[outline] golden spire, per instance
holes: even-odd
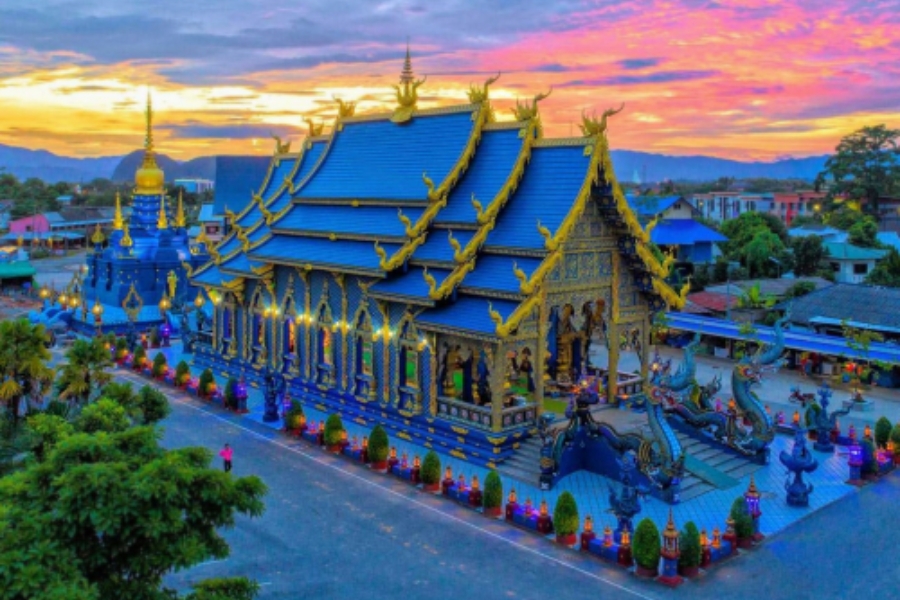
[[[181,228],[186,228],[186,221],[183,206],[183,190],[179,189],[178,203],[175,222],[176,227]]]
[[[101,245],[105,241],[105,237],[102,232],[101,227],[99,223],[97,223],[93,234],[91,238],[92,243],[96,245]]]
[[[165,209],[165,194],[161,197],[159,214],[157,224],[157,228],[161,230],[168,229],[168,224],[167,217]]]
[[[123,225],[123,235],[119,243],[121,247],[126,248],[130,248],[133,244],[132,238],[130,236],[129,229],[129,225],[127,221]]]
[[[156,162],[153,144],[152,125],[152,107],[150,95],[148,90],[147,100],[146,117],[145,150],[141,167],[137,171],[135,177],[136,189],[136,193],[143,195],[154,195],[163,193],[164,177],[163,171],[158,166]]]
[[[115,206],[115,210],[113,222],[113,229],[120,232],[123,228],[123,224],[124,222],[121,209],[120,195],[118,191],[116,193]]]
[[[415,79],[412,67],[409,44],[409,40],[407,39],[406,51],[404,63],[401,73],[400,79],[400,83],[408,85],[414,83]]]

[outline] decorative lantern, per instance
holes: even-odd
[[[525,514],[526,516],[530,516],[532,514],[533,510],[532,502],[530,498],[526,498],[524,509]]]
[[[675,525],[672,511],[670,508],[668,521],[665,529],[663,533],[663,538],[662,557],[670,559],[677,559],[680,553],[679,544],[679,533]]]
[[[583,531],[586,533],[592,533],[593,531],[593,520],[591,516],[590,515],[586,515],[585,520]]]
[[[700,535],[700,542],[701,548],[707,548],[709,545],[709,541],[706,529],[705,528],[701,530]]]
[[[396,460],[397,458],[397,452],[396,447],[391,447],[390,452],[390,459]]]
[[[871,439],[872,437],[872,431],[871,426],[867,424],[864,429],[864,439]]]
[[[348,434],[346,430],[341,430],[341,435],[340,437],[342,445],[346,445],[348,441]]]
[[[715,407],[715,411],[718,412],[722,412],[722,404],[721,399],[717,398],[716,398]]]
[[[416,469],[420,469],[421,465],[420,457],[417,455],[414,456],[413,464],[413,468]]]
[[[351,447],[354,451],[355,450],[359,449],[359,445],[358,438],[355,434],[351,439]]]
[[[848,436],[852,443],[855,443],[857,439],[857,436],[855,427],[852,423],[848,429]]]
[[[363,450],[367,450],[368,446],[368,438],[367,436],[363,436],[362,443],[362,448]]]
[[[794,427],[798,427],[800,422],[800,418],[799,411],[795,410],[793,414],[792,421]]]
[[[511,504],[517,504],[517,496],[516,492],[514,488],[512,488],[508,496],[508,503]]]
[[[611,547],[613,544],[613,535],[612,528],[607,524],[604,529],[604,539],[603,543],[604,547]],[[626,541],[627,529],[622,534],[622,544],[626,546]]]
[[[729,401],[728,406],[728,410],[731,411],[735,411],[736,409],[736,403],[733,397]]]
[[[627,529],[623,529],[621,533],[620,542],[620,546],[625,547],[630,546],[630,533]]]
[[[473,475],[471,485],[471,490],[476,493],[479,489],[479,482],[478,477],[477,475]]]
[[[318,432],[318,426],[316,421],[312,420],[310,423],[309,427],[309,431],[314,434]]]
[[[444,479],[449,481],[453,481],[452,468],[448,465],[445,470],[445,474]]]
[[[406,468],[408,467],[408,456],[406,451],[405,450],[401,456],[401,467],[405,469]]]
[[[744,495],[745,500],[748,512],[754,519],[758,518],[761,513],[759,508],[760,498],[760,494],[757,489],[753,475],[751,474],[749,485],[747,490]]]
[[[719,528],[715,526],[713,533],[712,548],[717,549],[721,548],[721,533]]]
[[[542,499],[540,506],[540,515],[545,518],[548,514],[548,508],[547,503],[545,499]]]
[[[863,464],[863,450],[861,446],[854,442],[849,448],[848,464],[850,472],[850,482],[858,482],[861,478],[861,468]]]

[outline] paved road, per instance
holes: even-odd
[[[837,599],[867,594],[872,597],[893,593],[900,580],[893,524],[895,506],[900,496],[900,476],[896,475],[819,512],[766,543],[756,551],[727,563],[700,580],[671,591],[575,553],[415,490],[387,476],[381,476],[297,442],[287,440],[258,425],[179,397],[173,398],[173,414],[164,422],[167,446],[200,445],[215,451],[228,441],[235,449],[235,474],[259,474],[270,488],[265,516],[257,520],[240,519],[235,529],[226,532],[233,555],[222,562],[211,562],[172,576],[169,583],[181,587],[204,577],[245,574],[262,582],[262,599],[429,598],[562,598],[621,599],[686,597],[694,598]]]

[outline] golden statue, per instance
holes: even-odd
[[[489,98],[489,86],[494,83],[500,78],[501,74],[499,71],[496,76],[488,79],[481,87],[471,83],[468,93],[469,103],[476,104],[487,102]]]
[[[168,222],[166,213],[165,208],[165,196],[161,196],[160,206],[157,224],[157,228],[161,230],[168,229]]]
[[[133,241],[131,237],[129,231],[129,223],[125,222],[123,226],[123,235],[119,243],[120,246],[124,248],[129,248],[133,245]]]
[[[175,294],[178,282],[178,277],[174,270],[170,270],[167,276],[167,281],[169,293],[169,298],[175,298]]]
[[[92,243],[99,246],[105,241],[105,237],[102,232],[101,227],[99,223],[97,223],[93,234],[91,238]],[[20,241],[20,247],[21,245],[21,235],[19,239]]]
[[[582,132],[585,137],[593,137],[605,134],[607,127],[607,118],[621,112],[624,108],[624,103],[622,103],[619,109],[609,109],[603,112],[600,120],[597,119],[595,114],[588,118],[583,110],[582,115],[582,122],[579,126]]]
[[[515,108],[511,109],[516,121],[522,122],[534,120],[538,117],[538,103],[548,97],[552,92],[552,85],[547,93],[537,94],[529,104],[528,100],[521,104],[517,99]]]

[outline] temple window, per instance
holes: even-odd
[[[320,329],[321,335],[321,348],[322,352],[321,361],[323,365],[333,366],[333,335],[330,329],[323,327]]]
[[[409,388],[418,389],[419,375],[419,353],[412,344],[405,344],[401,350],[402,374],[401,385]]]

